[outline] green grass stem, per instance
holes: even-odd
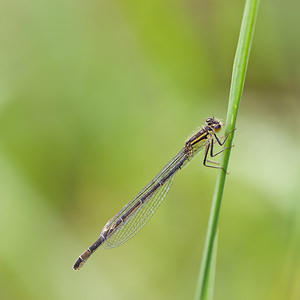
[[[225,135],[236,127],[237,114],[243,90],[249,57],[252,41],[257,13],[259,4],[259,0],[246,0],[244,10],[238,42],[233,67],[229,98],[228,108],[226,122]],[[215,273],[215,264],[217,252],[217,232],[219,216],[226,177],[226,173],[222,170],[219,170],[217,178],[212,203],[207,232],[197,288],[195,299],[205,300],[213,298],[214,281]],[[220,164],[223,169],[227,170],[228,167],[231,148],[225,150]],[[232,147],[232,144],[234,133],[229,135],[229,137],[226,143],[226,147]]]

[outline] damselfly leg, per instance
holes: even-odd
[[[216,162],[208,159],[208,152],[210,156],[210,157],[214,157],[220,154],[226,150],[227,149],[232,148],[230,147],[226,147],[216,153],[213,153],[213,147],[215,142],[216,142],[221,146],[223,146],[231,133],[235,130],[235,129],[228,133],[222,142],[220,140],[214,131],[213,137],[212,137],[210,142],[206,145],[204,157],[203,161],[203,165],[207,167],[219,169],[222,169],[227,175],[227,171],[223,168],[219,166],[208,165],[206,162],[209,162],[215,164],[219,164],[219,162]]]

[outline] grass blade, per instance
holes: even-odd
[[[259,4],[259,0],[246,0],[236,53],[234,60],[227,115],[226,124],[225,135],[236,127],[237,114],[243,90],[248,62],[249,58],[257,13]],[[213,252],[216,251],[217,236],[216,235],[222,199],[226,176],[225,172],[220,169],[217,179],[213,198],[206,238],[204,249],[195,300],[212,299],[212,293],[214,282],[210,277],[215,273],[215,266],[213,262]],[[221,167],[227,171],[231,149],[230,148],[225,151],[221,161]],[[229,135],[228,139],[226,143],[226,147],[231,147],[234,135],[234,133]],[[216,257],[216,252],[214,256]]]

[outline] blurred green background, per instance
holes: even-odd
[[[100,248],[80,272],[72,271],[72,263],[98,236],[104,224],[130,200],[136,195],[183,146],[186,139],[211,115],[225,119],[232,66],[244,5],[243,1],[222,1],[168,0],[134,1],[31,0],[27,1],[0,1],[0,194],[0,291],[2,299],[190,299],[194,296],[216,174],[216,170],[203,168],[201,154],[187,167],[179,173],[164,203],[140,234],[125,245],[109,251]],[[221,213],[215,294],[215,299],[300,299],[300,220],[300,181],[299,138],[300,126],[299,81],[300,75],[299,2],[266,0],[261,3],[238,122]]]

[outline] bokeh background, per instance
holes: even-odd
[[[183,147],[185,140],[213,114],[225,120],[233,60],[244,6],[244,1],[153,0],[149,1],[15,0],[0,2],[0,237],[0,299],[192,299],[194,295],[217,171],[203,167],[201,154],[178,174],[173,186],[161,207],[140,234],[123,246],[108,251],[100,248],[80,272],[72,271],[72,263],[98,236],[104,224],[130,200]],[[215,299],[300,299],[300,220],[300,182],[299,137],[300,127],[299,80],[300,76],[299,1],[266,1],[261,2],[229,170],[221,213],[215,293]]]

